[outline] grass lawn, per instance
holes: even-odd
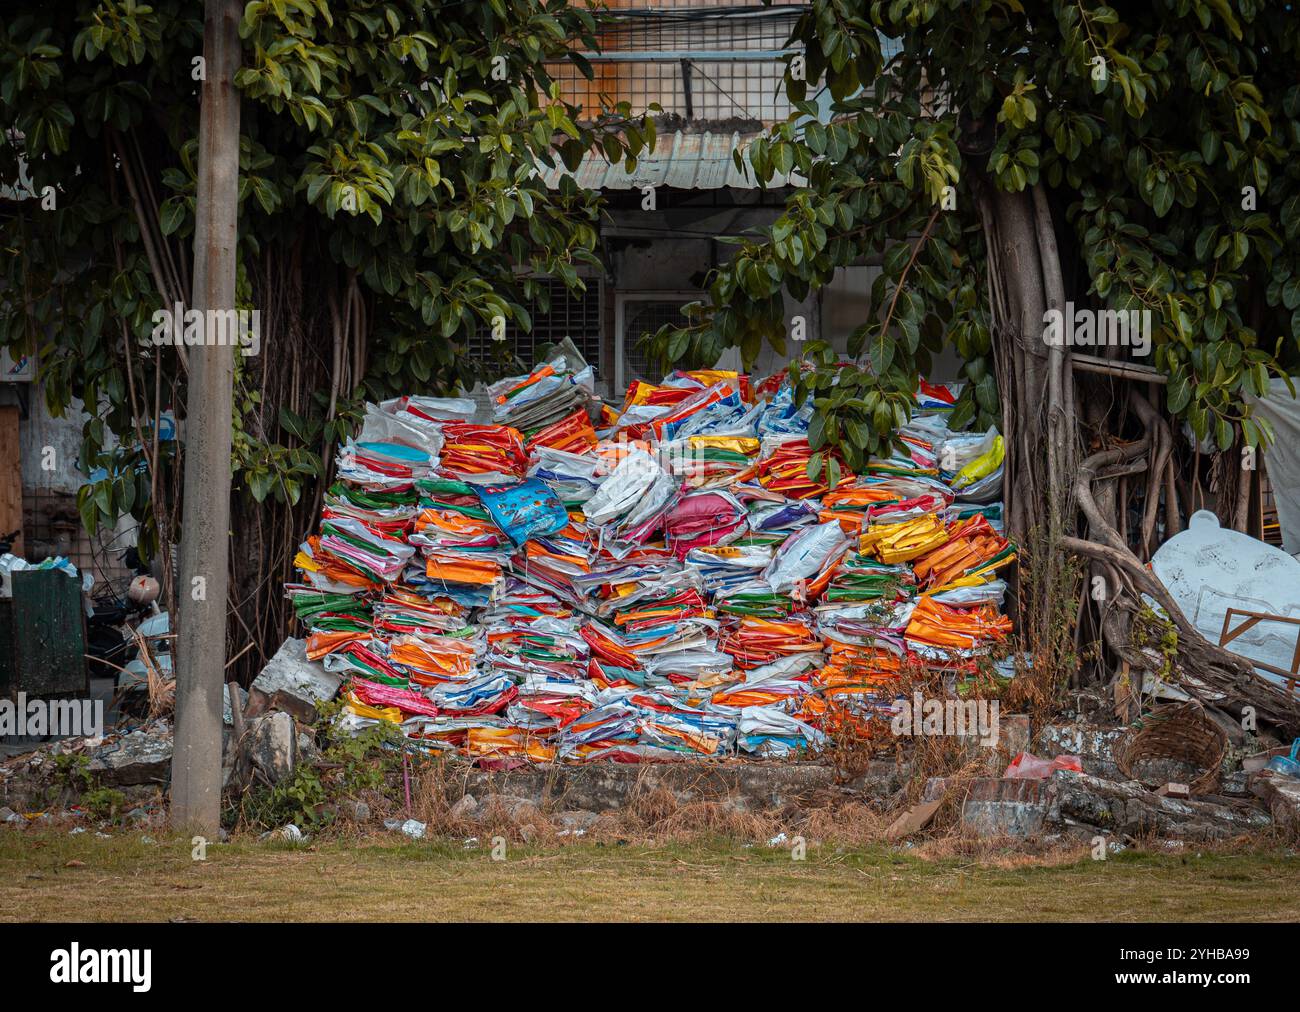
[[[486,846],[471,850],[450,842],[396,842],[389,836],[362,843],[325,842],[309,846],[247,841],[209,847],[206,861],[192,861],[189,843],[174,839],[144,844],[137,833],[101,839],[88,834],[0,832],[0,920],[707,920],[716,921],[849,919],[866,920],[1300,920],[1300,870],[1285,854],[1154,855],[1125,852],[1103,861],[977,863],[966,857],[925,860],[883,847],[860,850],[809,847],[805,861],[793,862],[787,850],[720,842],[654,847],[575,843],[545,848],[512,846],[505,861],[493,861]]]

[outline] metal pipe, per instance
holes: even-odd
[[[590,62],[638,63],[665,63],[687,61],[712,62],[752,62],[773,60],[800,53],[800,49],[775,49],[771,50],[672,50],[604,52],[584,51],[577,54]]]

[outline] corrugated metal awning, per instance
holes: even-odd
[[[656,137],[655,152],[639,156],[634,173],[627,174],[622,163],[611,164],[599,150],[589,151],[575,171],[570,174],[558,160],[555,169],[544,169],[541,174],[550,188],[556,188],[562,175],[571,174],[580,187],[597,190],[618,190],[641,189],[646,186],[665,186],[678,189],[710,190],[725,187],[754,190],[758,186],[746,157],[745,164],[747,172],[738,171],[732,157],[733,151],[740,150],[745,159],[745,149],[760,133],[677,133]],[[776,173],[768,184],[769,188],[804,185],[804,179],[796,171],[788,175]]]

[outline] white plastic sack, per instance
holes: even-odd
[[[820,573],[836,554],[842,553],[849,547],[850,541],[837,520],[805,528],[790,537],[781,545],[771,563],[763,574],[763,578],[774,592],[791,591],[800,580],[810,579]]]
[[[361,433],[356,441],[361,443],[380,442],[391,442],[409,446],[424,451],[434,458],[438,458],[444,443],[440,427],[431,423],[424,423],[408,413],[393,414],[372,403],[367,403]]]

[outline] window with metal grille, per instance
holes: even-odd
[[[537,363],[538,351],[543,346],[569,337],[589,364],[601,375],[601,281],[597,278],[585,278],[586,292],[571,293],[560,280],[550,278],[536,279],[549,298],[549,307],[544,309],[544,301],[540,296],[522,302],[532,321],[532,332],[527,332],[513,321],[508,321],[505,331],[505,345],[525,367],[531,368]],[[470,343],[469,353],[482,359],[495,357],[497,352],[490,328],[480,328]]]
[[[75,495],[43,489],[23,490],[23,556],[31,561],[53,556],[64,556],[82,572],[89,571],[94,575],[96,590],[111,584],[113,592],[122,597],[134,573],[121,559],[122,554],[135,545],[137,533],[134,526],[124,521],[117,530],[102,528],[92,537],[84,530],[77,507]]]
[[[651,103],[658,103],[663,111],[700,121],[739,119],[768,122],[784,119],[792,110],[780,85],[785,66],[782,57],[792,51],[785,46],[797,17],[809,6],[806,2],[765,5],[756,0],[741,3],[683,3],[667,9],[626,9],[631,6],[616,2],[598,32],[600,52],[588,54],[594,68],[594,80],[587,80],[571,61],[549,64],[547,70],[560,84],[564,97],[594,114],[603,99],[630,102],[634,113],[644,112]]]

